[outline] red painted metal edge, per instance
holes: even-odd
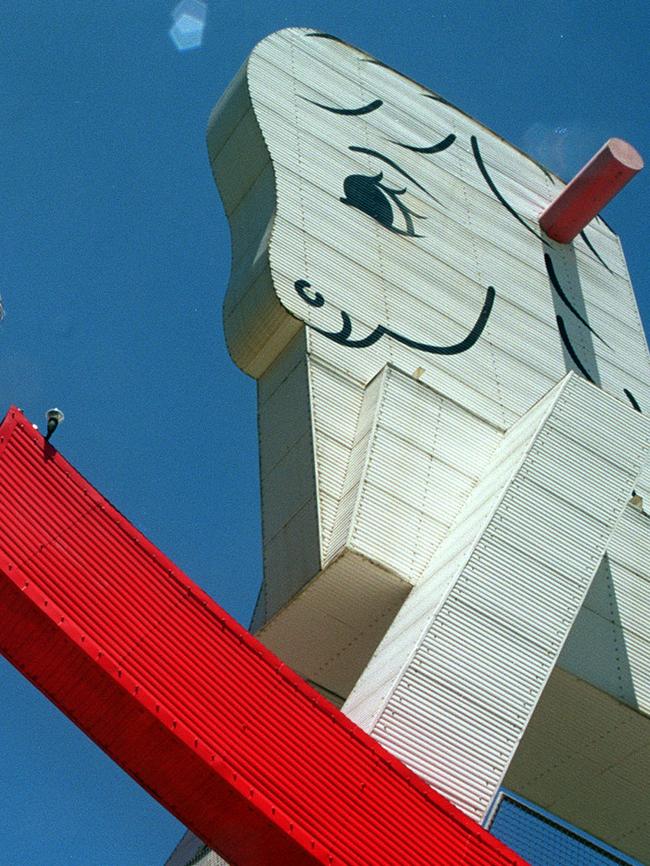
[[[236,866],[304,866],[321,863],[366,866],[446,864],[521,864],[525,862],[456,809],[316,693],[232,619],[152,545],[35,431],[19,410],[11,409],[0,428],[0,648],[5,656],[123,768],[205,842]]]
[[[561,243],[568,243],[574,239],[616,194],[644,167],[643,159],[632,145],[618,138],[610,138],[539,217],[540,226],[549,237]]]

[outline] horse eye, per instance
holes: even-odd
[[[412,237],[423,237],[414,232],[413,216],[420,219],[425,218],[411,210],[400,201],[399,197],[406,192],[406,188],[401,189],[393,189],[382,183],[383,173],[374,176],[356,175],[350,175],[344,179],[344,190],[345,196],[339,199],[344,203],[361,211],[374,219],[387,229],[397,234]],[[404,229],[395,225],[395,216],[393,204],[403,218]]]

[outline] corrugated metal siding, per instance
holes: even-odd
[[[309,362],[310,402],[312,417],[320,513],[320,526],[322,557],[324,566],[332,556],[331,538],[341,501],[345,494],[345,488],[349,485],[348,476],[351,470],[352,453],[362,405],[367,398],[362,383],[310,357]]]
[[[424,384],[390,367],[382,374],[384,382],[359,484],[356,507],[351,517],[347,546],[378,563],[410,583],[417,582],[434,553],[447,534],[457,514],[479,477],[479,467],[486,462],[501,438],[502,431],[487,424]]]
[[[310,336],[311,351],[366,383],[388,362],[407,372],[423,365],[424,380],[498,425],[509,425],[547,391],[573,364],[562,345],[556,322],[559,313],[590,374],[608,391],[624,401],[624,387],[633,391],[643,408],[650,407],[650,361],[619,241],[598,218],[587,228],[587,235],[606,263],[606,267],[580,237],[570,247],[542,242],[536,218],[561,187],[561,182],[479,123],[443,101],[427,99],[428,91],[390,70],[369,63],[361,51],[337,42],[306,37],[305,31],[291,30],[268,37],[254,51],[247,70],[250,98],[274,164],[277,212],[270,244],[271,269],[277,293],[291,313],[317,327],[335,331],[341,326],[341,310],[350,314],[354,338],[370,333],[379,323],[422,342],[449,344],[465,335],[473,324],[489,284],[496,288],[497,299],[482,339],[462,356],[427,355],[388,338],[361,352],[336,345],[315,333]],[[392,187],[409,187],[403,202],[428,219],[417,223],[423,238],[392,237],[374,219],[340,203],[344,178],[356,172],[371,177],[381,170]],[[564,290],[606,342],[594,337],[553,293],[544,263],[544,252],[550,253]],[[332,106],[359,106],[381,98],[381,109],[356,118],[334,117],[308,100]],[[457,137],[452,147],[426,158],[394,143],[439,142],[452,132]],[[327,301],[321,308],[308,307],[294,292],[296,278],[308,279]],[[521,218],[521,223],[498,201],[480,169],[470,140],[474,135],[489,178]],[[379,150],[425,187],[431,196],[371,154],[350,150],[353,146]],[[638,485],[643,492],[650,493],[650,465]]]
[[[606,556],[595,578],[590,591],[571,631],[558,662],[563,668],[632,707],[650,715],[650,517],[633,506],[628,506],[614,532]]]
[[[309,679],[345,698],[410,588],[420,578],[504,433],[415,379],[389,366],[365,388],[355,436],[350,420],[356,407],[355,390],[348,380],[310,363],[315,442],[335,442],[325,424],[319,422],[318,410],[332,423],[337,417],[324,397],[340,398],[348,411],[338,436],[353,440],[352,447],[335,454],[330,447],[327,456],[339,459],[327,472],[319,458],[318,500],[322,511],[323,497],[338,507],[325,568],[303,586],[291,581],[301,563],[296,550],[290,563],[281,559],[285,549],[282,536],[278,536],[278,560],[269,561],[269,552],[277,540],[265,548],[265,582],[254,623],[260,639]],[[263,510],[275,506],[264,498],[268,492],[263,479]],[[344,477],[346,486],[336,492],[335,487]],[[274,616],[261,619],[262,607]],[[305,460],[298,465],[308,472]]]
[[[342,310],[351,316],[353,337],[368,334],[379,324],[425,342],[448,344],[463,337],[473,325],[488,285],[496,286],[497,298],[484,334],[472,349],[457,356],[426,354],[387,337],[361,351],[338,345],[314,331],[307,333],[316,494],[307,503],[302,487],[289,484],[292,467],[306,457],[296,453],[266,482],[267,578],[254,624],[257,628],[314,575],[314,556],[303,557],[293,542],[300,532],[319,538],[322,565],[338,550],[343,521],[340,498],[351,485],[346,476],[362,388],[389,363],[409,374],[421,366],[423,380],[497,426],[509,426],[551,387],[573,363],[562,345],[555,317],[561,312],[571,339],[591,374],[611,393],[624,400],[624,387],[632,390],[644,410],[650,407],[650,362],[619,241],[599,218],[593,221],[586,233],[608,265],[604,266],[580,236],[570,247],[541,242],[536,219],[562,183],[479,123],[443,101],[426,99],[427,91],[391,70],[369,63],[361,51],[337,42],[306,37],[306,31],[292,30],[273,35],[259,45],[212,117],[207,137],[213,169],[229,216],[233,237],[233,268],[224,311],[228,343],[241,366],[260,377],[303,321],[334,332],[340,328]],[[428,557],[425,545],[410,558],[411,528],[416,522],[435,547],[436,519],[405,501],[389,472],[367,487],[365,529],[358,547],[412,581]],[[378,147],[427,188],[431,196],[410,182],[404,203],[427,216],[422,238],[392,237],[377,222],[340,202],[343,179],[353,171],[373,175],[381,168],[387,183],[403,187],[404,178],[371,154],[350,150],[350,146]],[[606,343],[593,336],[552,292],[543,253],[549,252],[564,289]],[[335,117],[309,102],[345,106],[361,105],[381,97],[381,110],[351,119]],[[457,137],[450,149],[426,158],[394,143],[440,141],[452,132]],[[499,203],[480,170],[470,140],[474,135],[490,177],[530,231]],[[296,278],[308,279],[326,298],[322,308],[308,307],[294,292]],[[287,497],[304,499],[293,532],[286,528]],[[650,462],[637,482],[637,491],[650,500]],[[261,407],[260,444],[265,452],[265,424]],[[271,542],[274,517],[281,523],[280,534]],[[394,526],[383,520],[387,510],[396,516]],[[329,540],[336,524],[338,537],[332,551]]]
[[[321,563],[317,493],[314,460],[314,445],[309,392],[308,371],[303,340],[299,335],[292,342],[285,353],[267,371],[258,383],[258,423],[260,447],[260,470],[264,567],[264,579],[252,621],[252,629],[256,631],[280,609],[319,571]]]
[[[634,482],[649,443],[649,426],[640,416],[572,374],[510,430],[422,581],[408,598],[346,704],[343,711],[469,814],[482,817],[498,786],[585,595]]]
[[[349,543],[350,535],[357,511],[366,468],[368,460],[368,454],[377,424],[378,406],[382,398],[385,385],[385,376],[383,373],[374,378],[363,391],[363,397],[351,446],[344,482],[339,499],[330,545],[330,557],[339,554]]]
[[[410,586],[392,573],[348,550],[334,561],[267,624],[257,633],[260,640],[304,677],[344,699],[349,693],[406,597]]]
[[[281,864],[446,864],[512,863],[523,862],[466,818],[317,695],[226,614],[122,517],[35,431],[18,410],[11,410],[0,429],[0,639],[3,653],[91,737],[207,844],[242,866],[276,866]]]
[[[533,714],[504,780],[504,785],[642,862],[650,864],[650,787],[647,782],[650,769],[650,718],[564,670],[556,667]]]

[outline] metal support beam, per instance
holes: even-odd
[[[113,759],[211,848],[239,866],[344,866],[430,866],[434,864],[524,864],[521,859],[462,814],[329,704],[241,627],[155,548],[45,441],[17,409],[12,409],[0,427],[0,651]]]

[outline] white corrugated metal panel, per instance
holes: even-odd
[[[297,320],[287,316],[275,293],[266,257],[266,251],[262,250],[258,259],[251,262],[243,261],[240,274],[233,272],[231,277],[229,297],[232,301],[232,308],[224,310],[224,331],[229,352],[234,361],[258,379],[286,348],[303,326]],[[255,329],[249,328],[252,319],[258,323]]]
[[[209,153],[212,158],[218,154],[231,134],[250,107],[247,80],[246,62],[239,70],[213,109],[209,118],[206,139]]]
[[[491,398],[477,389],[477,383],[468,381],[455,375],[456,371],[452,369],[447,370],[443,365],[433,365],[421,354],[404,347],[398,347],[393,354],[399,357],[399,369],[408,375],[412,375],[421,367],[424,371],[419,380],[464,407],[471,407],[470,411],[478,415],[492,425],[499,427],[508,426],[518,416],[500,404],[497,397]],[[311,352],[327,362],[339,365],[351,375],[367,374],[368,378],[372,379],[380,367],[377,362],[378,357],[383,350],[379,343],[360,353],[361,357],[357,357],[346,347],[339,345],[314,331],[308,331],[308,339]]]
[[[234,238],[233,272],[226,307],[226,327],[232,354],[254,376],[272,366],[261,384],[259,400],[267,582],[257,611],[277,612],[333,554],[350,545],[406,580],[417,580],[478,477],[483,481],[428,582],[436,605],[443,599],[448,574],[458,567],[511,467],[504,450],[494,472],[484,477],[485,462],[506,426],[531,408],[574,361],[564,343],[555,317],[562,316],[571,347],[594,380],[623,401],[625,388],[650,407],[650,364],[618,240],[599,219],[587,234],[606,266],[581,238],[569,248],[546,242],[538,235],[537,214],[561,183],[492,132],[396,73],[366,61],[362,53],[340,43],[305,36],[305,31],[285,31],[264,41],[254,52],[247,73],[222,111],[228,129],[209,133],[216,174],[221,172]],[[501,504],[518,511],[519,540],[529,534],[537,540],[529,555],[545,560],[554,543],[536,533],[537,508],[556,508],[558,494],[568,500],[576,520],[556,529],[558,539],[570,538],[585,506],[567,484],[549,493],[542,476],[555,470],[551,457],[532,484]],[[377,178],[381,171],[391,224],[341,200],[347,178]],[[365,387],[390,364],[397,370],[385,374],[390,392],[372,417],[374,426],[364,439],[360,406]],[[461,352],[438,351],[468,337],[488,296],[488,285],[496,289],[494,305],[478,340]],[[569,465],[584,458],[585,437],[575,443],[554,432]],[[509,435],[504,447],[517,450],[520,436],[531,436],[535,407]],[[587,484],[612,484],[608,465],[593,460]],[[313,103],[348,111],[374,102],[377,109],[352,117],[334,114]],[[421,154],[411,149],[444,141],[449,134],[457,137],[437,153]],[[285,347],[302,322],[308,325],[306,337]],[[403,207],[421,214],[410,232]],[[560,289],[552,287],[544,256],[551,261]],[[650,480],[650,465],[637,486],[645,494]],[[301,297],[296,280],[309,280]],[[584,568],[576,555],[571,568]],[[240,155],[247,168],[237,173]],[[303,533],[306,551],[297,549]]]
[[[267,475],[295,446],[305,435],[311,435],[311,426],[309,392],[306,360],[303,354],[301,359],[286,376],[280,385],[269,395],[263,405],[258,405],[258,424],[260,444],[260,467],[262,476]]]
[[[370,559],[375,558],[412,584],[419,575],[415,574],[414,566],[416,559],[421,560],[416,547],[422,522],[426,517],[420,509],[412,508],[402,500],[366,481],[363,486],[362,493],[355,516],[355,527],[349,542],[352,548]],[[434,550],[444,538],[447,526],[430,518],[428,524],[429,536],[421,541]]]
[[[433,362],[438,370],[460,377],[466,391],[444,389],[467,404],[482,409],[486,397],[503,402],[511,411],[522,412],[560,376],[565,365],[553,307],[546,302],[547,316],[542,325],[549,332],[537,339],[533,335],[540,329],[539,318],[531,321],[530,316],[508,301],[505,290],[501,289],[483,340],[462,357],[436,358]],[[477,293],[474,305],[460,293],[457,300],[449,302],[449,287],[445,293],[435,290],[436,307],[398,287],[398,276],[393,284],[384,279],[385,292],[379,288],[377,275],[369,275],[362,278],[369,294],[380,302],[374,308],[364,305],[365,293],[349,300],[348,311],[359,325],[359,334],[369,333],[377,323],[385,321],[381,316],[382,306],[390,313],[396,303],[404,309],[399,316],[399,329],[417,339],[434,342],[451,342],[463,329],[466,334],[471,325],[472,305],[478,311],[482,295]],[[638,392],[643,403],[646,387],[638,378],[635,371],[645,357],[643,342],[637,339],[632,342],[640,347],[635,361],[634,351],[619,356],[627,360],[616,365],[601,356],[610,349],[598,349],[603,383],[613,393],[623,395],[623,386]],[[321,286],[346,282],[345,277],[330,277],[333,250],[315,239],[309,246],[310,267],[321,274]],[[320,310],[304,313],[314,324],[335,331],[340,326],[333,306],[327,314]],[[387,357],[407,370],[413,352],[400,344],[387,347]],[[458,325],[449,316],[455,304],[464,309],[465,325]],[[428,265],[429,273],[437,274],[441,267],[438,259]],[[367,251],[368,242],[364,237],[358,244]],[[499,421],[498,408],[488,417]],[[480,395],[472,395],[468,388],[479,389]],[[297,225],[292,230],[298,236],[301,230]],[[558,349],[555,353],[548,351],[553,344]],[[548,283],[546,274],[537,277]],[[635,336],[629,327],[625,334]],[[419,280],[427,287],[427,278]],[[291,233],[286,229],[282,231],[287,237]],[[522,286],[516,288],[522,295]],[[524,283],[523,290],[530,288]]]
[[[598,615],[618,625],[626,632],[631,632],[645,639],[650,639],[650,558],[645,575],[633,571],[609,554],[604,562],[606,568],[601,570],[606,572],[604,580],[595,580],[589,595],[585,601],[585,606]],[[642,549],[647,538],[647,532],[636,540],[635,546]]]
[[[500,438],[487,424],[479,425],[467,432],[467,410],[448,401],[444,416],[441,412],[441,401],[448,396],[444,390],[438,389],[438,395],[429,387],[423,386],[422,382],[394,370],[389,371],[388,386],[392,395],[382,403],[381,425],[406,441],[420,448],[432,447],[438,438],[443,441],[435,446],[443,449],[441,458],[453,464],[449,449],[453,449],[453,445],[444,446],[447,436],[452,434],[468,437],[467,444],[478,434],[477,430],[482,429],[485,437],[495,444]],[[482,469],[483,455],[477,454],[476,458]],[[441,428],[441,436],[437,435],[437,429]]]
[[[270,161],[261,173],[257,175],[249,191],[240,201],[229,217],[231,229],[232,259],[233,269],[237,268],[240,261],[250,262],[258,249],[264,249],[267,245],[271,230],[275,204],[275,188],[273,168]]]
[[[312,498],[293,514],[285,525],[270,539],[264,545],[263,551],[264,563],[264,580],[251,626],[253,632],[258,629],[281,608],[313,577],[318,573],[320,566],[320,549],[318,531],[318,508],[316,499]]]
[[[558,662],[563,668],[632,707],[650,714],[650,516],[629,505],[618,524],[588,595],[570,633]]]
[[[218,151],[210,150],[210,159],[226,213],[230,215],[247,194],[266,164],[270,162],[268,150],[260,132],[252,107],[250,106]],[[242,162],[241,154],[245,149],[250,156]]]
[[[367,63],[361,52],[336,42],[305,37],[305,31],[287,31],[267,39],[255,50],[248,69],[251,98],[274,164],[278,209],[270,248],[276,289],[289,310],[312,325],[333,332],[341,329],[341,310],[351,316],[352,339],[363,337],[379,325],[422,342],[445,344],[459,339],[473,324],[487,285],[495,285],[498,299],[483,336],[471,350],[454,357],[418,351],[388,337],[362,351],[334,345],[328,356],[355,378],[367,381],[388,361],[411,373],[409,365],[424,366],[426,380],[498,423],[508,423],[538,399],[567,366],[575,366],[563,348],[555,317],[561,313],[583,364],[614,394],[644,382],[650,367],[618,240],[600,220],[594,221],[587,234],[607,264],[606,268],[580,238],[570,250],[537,237],[537,215],[561,183],[490,131],[449,105],[428,98],[421,88],[387,69]],[[375,177],[380,170],[391,189],[407,187],[402,202],[428,219],[413,222],[423,237],[401,237],[399,224],[392,236],[379,221],[341,203],[344,179],[354,174]],[[294,292],[295,279],[306,279],[325,299],[324,307],[310,307]],[[368,104],[381,99],[381,108],[353,118],[336,116],[313,103],[346,109]],[[440,142],[451,133],[457,138],[449,148],[425,157],[411,149],[418,142]],[[543,260],[548,252],[563,288],[565,301],[553,292]],[[576,315],[591,323],[608,343],[601,342]],[[315,337],[313,344],[327,353],[326,338]],[[277,86],[270,92],[266,84],[271,73]],[[604,370],[592,366],[592,355]]]
[[[276,290],[293,314],[332,331],[340,327],[339,310],[350,314],[355,337],[381,324],[416,339],[453,341],[457,330],[470,327],[474,303],[479,301],[488,283],[496,286],[498,300],[484,335],[472,351],[457,358],[429,356],[384,337],[380,347],[333,353],[353,377],[367,382],[388,360],[408,370],[413,358],[426,358],[425,378],[497,423],[507,422],[537,399],[570,361],[563,350],[554,317],[561,313],[586,366],[614,394],[627,387],[641,388],[650,367],[618,242],[601,220],[594,221],[587,233],[609,266],[609,271],[580,238],[570,250],[535,237],[537,213],[558,188],[558,180],[481,125],[444,102],[423,98],[423,89],[387,69],[368,63],[362,53],[336,42],[305,37],[305,31],[287,31],[265,40],[254,53],[237,104],[251,101],[273,162],[278,210],[271,246]],[[402,186],[405,179],[395,165],[409,176],[404,203],[428,217],[419,224],[423,238],[392,236],[375,220],[340,202],[343,181],[349,174],[383,170],[385,183]],[[268,159],[257,136],[243,135],[247,160],[240,187],[248,189],[246,209],[264,232],[264,208],[249,183]],[[236,137],[252,117],[240,108],[223,114],[227,131],[210,131],[212,153],[230,165]],[[544,251],[550,254],[566,295],[607,341],[607,346],[596,339],[552,291],[543,261]],[[313,310],[297,297],[292,284],[298,278],[308,279],[326,298],[325,308]],[[352,119],[334,116],[313,103],[345,108],[374,99],[382,99],[381,109]],[[267,243],[242,214],[233,213],[233,231],[247,249]],[[426,158],[410,149],[415,142],[441,141],[452,132],[457,138],[449,148]],[[239,317],[254,329],[263,327],[255,306]],[[490,184],[494,184],[516,214],[501,204]],[[603,369],[596,371],[588,360],[594,353]],[[270,72],[276,84],[271,93],[266,86]],[[228,170],[226,188],[239,173]],[[535,340],[539,328],[550,336]]]
[[[632,427],[626,434],[630,438],[626,441],[617,441],[616,426],[622,414],[627,413],[630,404],[620,400],[606,400],[601,410],[595,404],[586,399],[580,404],[576,403],[575,408],[570,407],[553,419],[552,427],[566,434],[568,438],[579,441],[587,448],[596,451],[599,445],[600,437],[608,435],[613,451],[606,457],[614,464],[621,466],[625,464],[625,448],[636,449],[645,445],[647,433],[644,423],[640,423],[636,428]],[[584,390],[584,394],[590,394],[594,389],[590,387]]]
[[[304,352],[304,340],[297,338],[261,379],[258,388],[258,413],[262,507],[262,526],[264,557],[264,580],[253,619],[253,628],[260,628],[267,619],[275,614],[320,568],[319,516],[307,358]]]
[[[637,698],[632,675],[631,661],[628,655],[624,636],[621,627],[598,615],[588,608],[583,608],[578,616],[558,662],[560,667],[608,694],[629,705],[635,706]],[[646,647],[646,674],[648,653]],[[646,699],[644,710],[648,708]]]
[[[301,352],[294,364],[280,364],[280,371],[273,366],[269,373],[275,387],[265,387],[265,376],[260,383],[258,398],[265,397],[258,410],[262,505],[262,525],[265,571],[264,584],[254,618],[255,627],[260,627],[267,617],[271,616],[320,568],[317,497],[306,358]]]
[[[306,344],[305,331],[301,329],[284,351],[266,371],[257,383],[258,416],[260,414],[264,405],[293,371],[295,367],[305,362]]]
[[[359,382],[321,363],[316,359],[310,358],[309,368],[310,396],[315,447],[316,470],[321,522],[320,530],[321,536],[322,559],[324,563],[330,558],[330,540],[340,503],[343,497],[350,468],[350,461],[365,389]]]
[[[281,529],[289,523],[297,511],[301,509],[306,502],[316,497],[316,486],[313,471],[313,444],[311,431],[307,431],[261,478],[261,484],[264,507],[262,515],[264,544],[270,542]]]
[[[398,678],[400,671],[417,648],[414,639],[414,634],[424,634],[432,621],[440,604],[456,576],[471,554],[472,546],[498,504],[498,498],[521,459],[521,450],[533,436],[548,413],[550,404],[556,399],[560,389],[559,385],[545,400],[541,401],[522,419],[514,425],[503,442],[498,446],[491,461],[484,463],[483,477],[468,499],[450,533],[425,572],[426,590],[412,593],[407,604],[393,623],[381,647],[381,662],[375,665],[355,691],[350,700],[350,711],[359,724],[370,730],[370,726],[382,711],[382,704],[377,698],[387,699]],[[464,448],[460,453],[467,453]]]
[[[504,780],[504,786],[539,804],[561,818],[582,828],[643,863],[650,862],[650,786],[646,783],[650,772],[650,718],[561,669],[556,667],[534,712]]]
[[[331,555],[347,546],[408,583],[417,580],[450,527],[502,433],[413,378],[389,368],[370,384],[358,416],[358,439],[344,443],[353,428],[349,421],[357,406],[358,384],[314,361],[307,365],[305,359],[283,365],[281,374],[273,367],[268,371],[276,385],[260,389],[260,432],[265,570],[265,583],[254,620],[256,629],[283,608],[314,574],[316,525],[309,522],[318,516],[321,534],[335,521]],[[318,475],[317,494],[314,486],[313,467],[314,451]],[[341,415],[345,420],[337,430],[334,420]],[[310,569],[301,579],[299,569],[305,565]],[[306,554],[297,556],[301,543],[306,546]],[[305,378],[310,377],[309,400]]]
[[[315,427],[348,447],[354,438],[357,430],[358,418],[365,389],[354,379],[324,365],[311,356],[309,362],[310,384],[312,399],[312,409]],[[325,410],[335,408],[339,410],[337,414]]]
[[[384,388],[385,372],[371,381],[364,391],[357,418],[357,426],[352,439],[345,477],[341,488],[339,506],[332,531],[328,553],[330,558],[339,554],[348,542],[360,494],[360,490],[377,419],[378,405]],[[323,407],[325,415],[327,407]]]
[[[647,512],[643,513],[637,508],[631,507],[626,509],[608,548],[608,553],[612,563],[620,563],[646,581],[650,581],[650,518]]]
[[[370,384],[359,419],[359,430],[353,446],[333,535],[330,554],[334,555],[345,545],[394,572],[403,580],[415,582],[441,542],[475,483],[479,473],[501,436],[501,432],[418,381],[388,367],[384,373]]]
[[[370,733],[469,813],[480,819],[497,789],[578,610],[621,513],[649,443],[649,428],[642,417],[571,374],[508,433],[484,476],[491,494],[481,495],[482,480],[463,509],[440,553],[448,583],[443,599],[434,556],[430,570],[409,597],[343,709],[355,720],[371,720]],[[563,452],[573,455],[571,460],[551,460]],[[586,450],[576,442],[583,434],[590,447]],[[494,490],[493,480],[500,479],[501,492]],[[495,733],[503,727],[504,741]]]

